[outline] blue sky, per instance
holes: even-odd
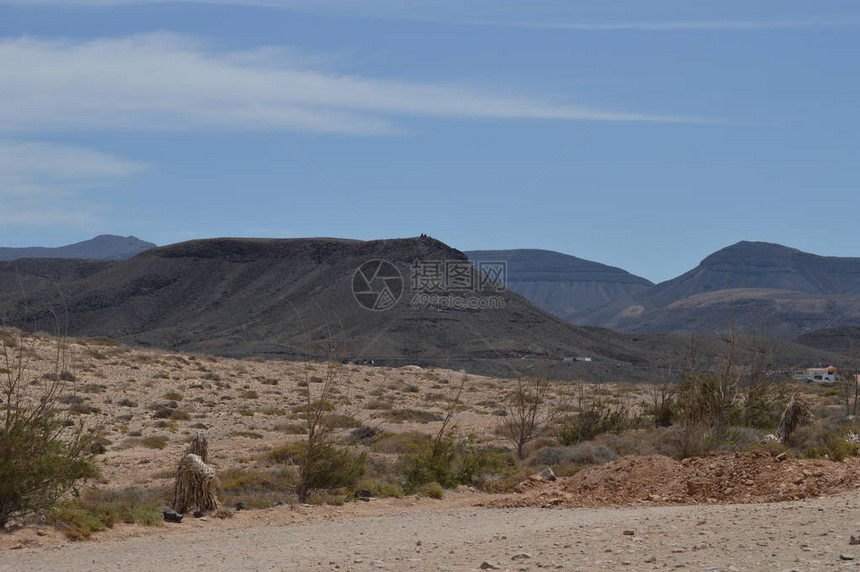
[[[234,0],[183,2],[129,0],[0,0],[0,246],[61,245],[103,233],[132,234],[161,244],[211,236],[330,236],[369,239],[430,234],[460,249],[545,248],[615,265],[658,282],[682,273],[711,252],[742,239],[777,242],[819,254],[859,257],[858,136],[860,129],[860,6],[853,2],[533,1],[427,2],[387,0]]]

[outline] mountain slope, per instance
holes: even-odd
[[[742,241],[709,255],[694,269],[676,278],[659,284],[647,293],[647,298],[651,306],[662,307],[696,294],[729,289],[760,288],[828,295],[843,295],[860,296],[860,258],[825,257],[803,252],[795,249],[772,243]]]
[[[109,268],[114,265],[115,261],[97,260],[63,259],[32,258],[10,261],[0,261],[0,300],[22,296],[26,297],[33,293],[43,289],[62,288],[63,284],[73,282],[91,276]]]
[[[759,331],[766,329],[770,335],[790,339],[809,331],[844,325],[860,325],[860,258],[823,257],[775,244],[759,242],[740,242],[706,257],[695,269],[631,297],[618,299],[582,318],[582,323],[599,325],[629,332],[724,332],[731,328],[733,320],[736,328]]]
[[[860,356],[860,326],[843,327],[813,331],[797,337],[794,341],[799,344],[826,351],[839,353],[850,356],[854,362],[853,367],[857,368],[859,364],[856,362]]]
[[[92,239],[74,244],[53,248],[41,247],[7,248],[0,247],[0,260],[13,260],[25,258],[65,258],[114,260],[127,259],[141,252],[155,247],[155,244],[143,241],[133,236],[125,237],[110,235],[100,235]]]
[[[507,265],[507,287],[524,296],[535,305],[561,318],[574,323],[581,317],[615,300],[639,294],[654,286],[651,282],[620,269],[557,252],[532,249],[486,250],[464,252],[475,263],[498,261],[505,261]]]
[[[481,301],[480,309],[447,307],[414,307],[409,276],[415,260],[450,260],[471,267],[464,254],[428,237],[367,242],[332,239],[217,239],[192,241],[149,250],[129,260],[107,264],[104,269],[61,284],[41,287],[20,297],[15,293],[0,298],[0,313],[9,325],[53,331],[55,315],[69,313],[69,333],[76,336],[109,336],[131,344],[236,357],[324,358],[333,342],[344,358],[387,365],[430,365],[493,375],[511,375],[514,365],[529,371],[537,366],[531,358],[552,359],[554,378],[631,381],[653,379],[661,374],[658,367],[680,362],[687,339],[681,335],[642,336],[621,334],[600,328],[574,326],[544,312],[514,292],[448,292]],[[372,260],[391,261],[404,277],[407,286],[399,302],[385,311],[369,311],[358,304],[352,290],[357,269]],[[725,355],[726,340],[703,337],[702,357]],[[821,359],[822,352],[798,346],[789,354],[800,364]],[[586,364],[563,362],[562,357],[587,356],[594,360]]]

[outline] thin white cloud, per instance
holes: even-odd
[[[599,23],[579,23],[503,24],[543,29],[563,29],[589,31],[692,31],[698,30],[707,31],[747,31],[770,30],[796,28],[835,27],[857,25],[860,21],[856,19],[827,20],[815,19],[806,19],[804,20],[763,20],[759,21],[727,20],[656,21]]]
[[[0,140],[0,224],[8,226],[23,226],[44,225],[72,227],[86,226],[95,222],[103,207],[86,199],[85,191],[106,185],[118,179],[129,177],[144,167],[140,164],[131,162],[109,154],[79,147],[9,140]]]
[[[568,2],[553,0],[532,1],[526,8],[519,0],[508,2],[500,0],[472,0],[468,3],[439,0],[428,2],[419,0],[258,0],[0,0],[0,4],[17,4],[71,7],[111,7],[150,4],[190,4],[229,5],[283,9],[322,15],[352,16],[372,19],[426,21],[454,24],[591,31],[762,31],[784,29],[855,26],[860,24],[860,18],[855,16],[823,17],[807,16],[757,19],[731,18],[685,18],[682,14],[678,19],[626,20],[618,16],[624,12],[600,2]],[[692,8],[686,12],[702,12],[702,5],[688,4]],[[660,5],[654,4],[650,12],[655,12]],[[729,5],[723,13],[733,11]]]
[[[3,63],[3,80],[0,84],[0,131],[19,132],[60,128],[169,129],[210,128],[265,129],[258,113],[275,126],[308,131],[387,135],[401,130],[400,119],[406,116],[475,119],[521,119],[685,122],[698,119],[634,112],[598,109],[524,96],[509,96],[462,86],[378,79],[316,71],[285,56],[283,49],[225,52],[191,37],[167,33],[152,33],[126,37],[68,41],[28,38],[0,39],[0,59]]]

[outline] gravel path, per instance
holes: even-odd
[[[542,569],[573,570],[828,570],[857,569],[858,561],[842,559],[860,556],[860,546],[849,545],[850,535],[860,532],[860,496],[855,491],[832,497],[785,503],[738,505],[630,508],[570,509],[434,509],[389,516],[355,517],[335,521],[253,526],[237,529],[196,529],[186,532],[177,524],[155,535],[0,551],[0,571],[178,570],[329,570],[352,571],[377,570],[477,570],[485,560],[504,570],[531,571]]]

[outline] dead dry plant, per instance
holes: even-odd
[[[176,475],[174,487],[174,496],[172,507],[176,512],[181,513],[196,509],[202,512],[219,511],[222,507],[219,497],[220,486],[214,469],[206,463],[208,459],[208,443],[206,438],[202,433],[198,433],[193,439],[188,449],[180,462]]]

